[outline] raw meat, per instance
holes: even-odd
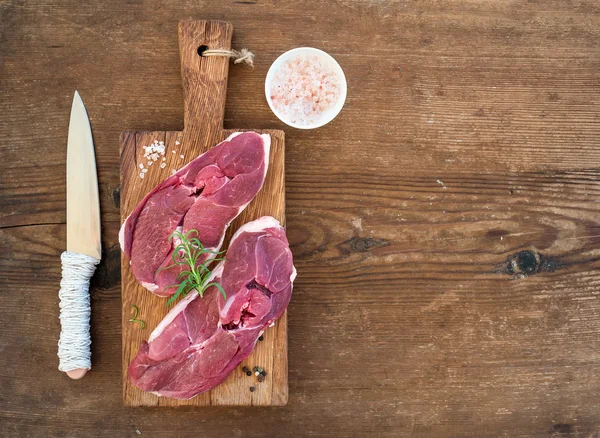
[[[172,265],[172,252],[178,242],[169,242],[168,238],[177,229],[185,234],[192,229],[199,231],[197,237],[205,247],[218,251],[222,244],[226,230],[233,219],[239,215],[262,187],[268,167],[270,146],[269,134],[260,135],[254,132],[234,133],[226,140],[192,161],[152,190],[139,204],[122,225],[119,236],[122,249],[130,261],[132,273],[139,282],[150,291],[161,296],[171,296],[177,289],[173,286],[182,267]],[[198,261],[202,264],[208,257],[207,253],[206,258]]]
[[[195,292],[191,292],[172,309],[152,333],[148,342],[143,342],[137,355],[129,366],[128,372],[131,382],[142,389],[163,396],[180,399],[189,399],[218,385],[251,353],[258,338],[269,325],[282,315],[291,298],[293,281],[296,273],[284,228],[273,218],[266,216],[244,225],[235,233],[226,255],[226,261],[219,263],[212,273],[213,280],[221,285],[226,293],[226,301],[216,287],[208,288],[202,298]]]

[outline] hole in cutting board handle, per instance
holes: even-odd
[[[197,51],[198,55],[202,57],[204,52],[209,49],[208,48],[206,45],[202,45],[198,47]]]

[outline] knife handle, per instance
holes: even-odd
[[[69,377],[76,379],[81,378],[91,367],[90,306],[89,283],[99,261],[95,258],[87,255],[65,251],[61,254],[62,268],[62,277],[59,290],[61,331],[58,346],[59,370],[67,373]]]

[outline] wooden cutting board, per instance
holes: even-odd
[[[229,59],[225,57],[201,57],[198,48],[204,45],[210,49],[230,49],[233,30],[231,23],[218,21],[181,21],[179,25],[179,40],[184,97],[184,128],[183,132],[163,131],[124,131],[120,139],[121,167],[121,221],[125,219],[146,194],[161,181],[171,174],[172,169],[178,169],[223,140],[236,130],[223,130],[223,121],[229,65]],[[262,405],[285,405],[288,397],[287,362],[287,312],[264,335],[264,341],[258,343],[253,353],[219,386],[190,400],[181,401],[157,396],[141,390],[130,383],[127,374],[128,365],[136,354],[142,340],[147,340],[151,332],[167,313],[166,299],[158,297],[138,285],[131,273],[128,260],[123,254],[121,259],[122,281],[122,343],[123,397],[125,406],[234,405],[239,406]],[[240,225],[264,215],[272,215],[285,225],[284,154],[284,132],[277,130],[256,130],[257,132],[270,134],[272,139],[269,168],[263,188],[256,197],[229,228],[223,248],[227,248],[230,237]],[[148,167],[143,148],[156,140],[165,142],[167,167],[160,169],[160,160]],[[249,377],[240,370],[244,366],[261,366],[268,372],[264,382],[258,382],[255,376]],[[141,309],[138,318],[146,322],[146,328],[142,331],[139,324],[127,321],[133,316],[132,304]],[[140,162],[149,169],[142,180]],[[257,388],[253,393],[249,391],[250,386]]]

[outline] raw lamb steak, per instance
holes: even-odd
[[[222,286],[226,294],[226,301],[215,286],[206,290],[203,297],[192,291],[172,309],[152,333],[148,342],[143,342],[137,355],[129,366],[128,372],[131,382],[142,389],[163,396],[179,399],[189,399],[218,385],[251,353],[258,338],[269,325],[282,315],[291,298],[293,281],[296,273],[284,229],[274,218],[266,216],[242,226],[233,237],[226,255],[226,260],[218,264],[212,274],[213,280]]]
[[[223,242],[226,229],[256,195],[263,185],[269,162],[270,138],[268,134],[260,135],[254,132],[233,133],[229,138],[198,157],[153,189],[139,204],[121,226],[119,238],[122,249],[130,261],[132,273],[139,282],[150,291],[161,296],[170,296],[177,290],[173,287],[167,288],[177,282],[177,277],[182,268],[177,266],[163,269],[173,264],[171,256],[178,242],[169,242],[168,238],[177,229],[185,234],[192,229],[199,231],[197,237],[205,247],[218,251]]]

